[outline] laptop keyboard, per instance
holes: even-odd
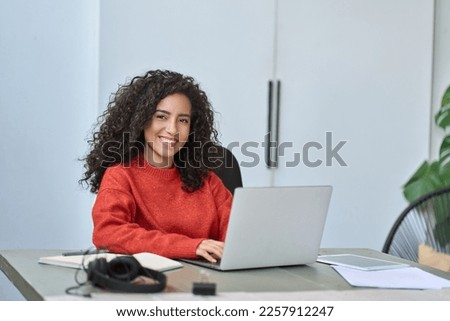
[[[206,260],[199,259],[199,260],[184,259],[180,260],[182,261],[193,264],[217,270],[220,270],[220,261],[215,262],[217,263],[210,262]]]

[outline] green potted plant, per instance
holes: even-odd
[[[447,135],[443,140],[440,147],[439,158],[436,160],[431,162],[425,161],[422,164],[403,187],[403,193],[406,199],[410,202],[414,201],[420,197],[433,191],[450,185],[450,135]],[[442,99],[441,106],[435,116],[435,124],[444,130],[450,126],[450,85],[446,90]]]
[[[410,202],[412,202],[420,197],[439,189],[450,186],[450,134],[444,137],[440,147],[438,159],[431,162],[425,160],[403,187],[403,193],[405,198]],[[434,120],[437,125],[445,131],[450,125],[450,85],[446,90],[442,99],[440,108],[436,114]],[[450,240],[450,229],[449,214],[450,210],[435,209],[436,217],[435,235],[444,235],[446,240]],[[442,246],[442,237],[439,240]]]

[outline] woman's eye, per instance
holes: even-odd
[[[187,124],[189,123],[189,119],[180,119],[180,122]]]
[[[158,119],[162,119],[162,120],[166,118],[166,116],[162,114],[157,114],[156,117]]]

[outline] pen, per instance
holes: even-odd
[[[73,256],[80,255],[95,254],[106,253],[109,251],[105,250],[87,250],[89,251],[83,250],[79,250],[81,251],[66,252],[61,254],[64,256]]]

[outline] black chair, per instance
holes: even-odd
[[[233,195],[235,188],[243,186],[241,173],[238,161],[229,149],[219,145],[214,145],[207,148],[209,158],[208,167],[213,171],[220,177],[224,184],[230,191]]]
[[[429,246],[438,252],[446,253],[450,253],[450,186],[430,193],[413,202],[403,211],[394,224],[389,234],[383,247],[382,252],[406,259],[416,262],[418,261],[418,248],[419,244],[424,244]]]

